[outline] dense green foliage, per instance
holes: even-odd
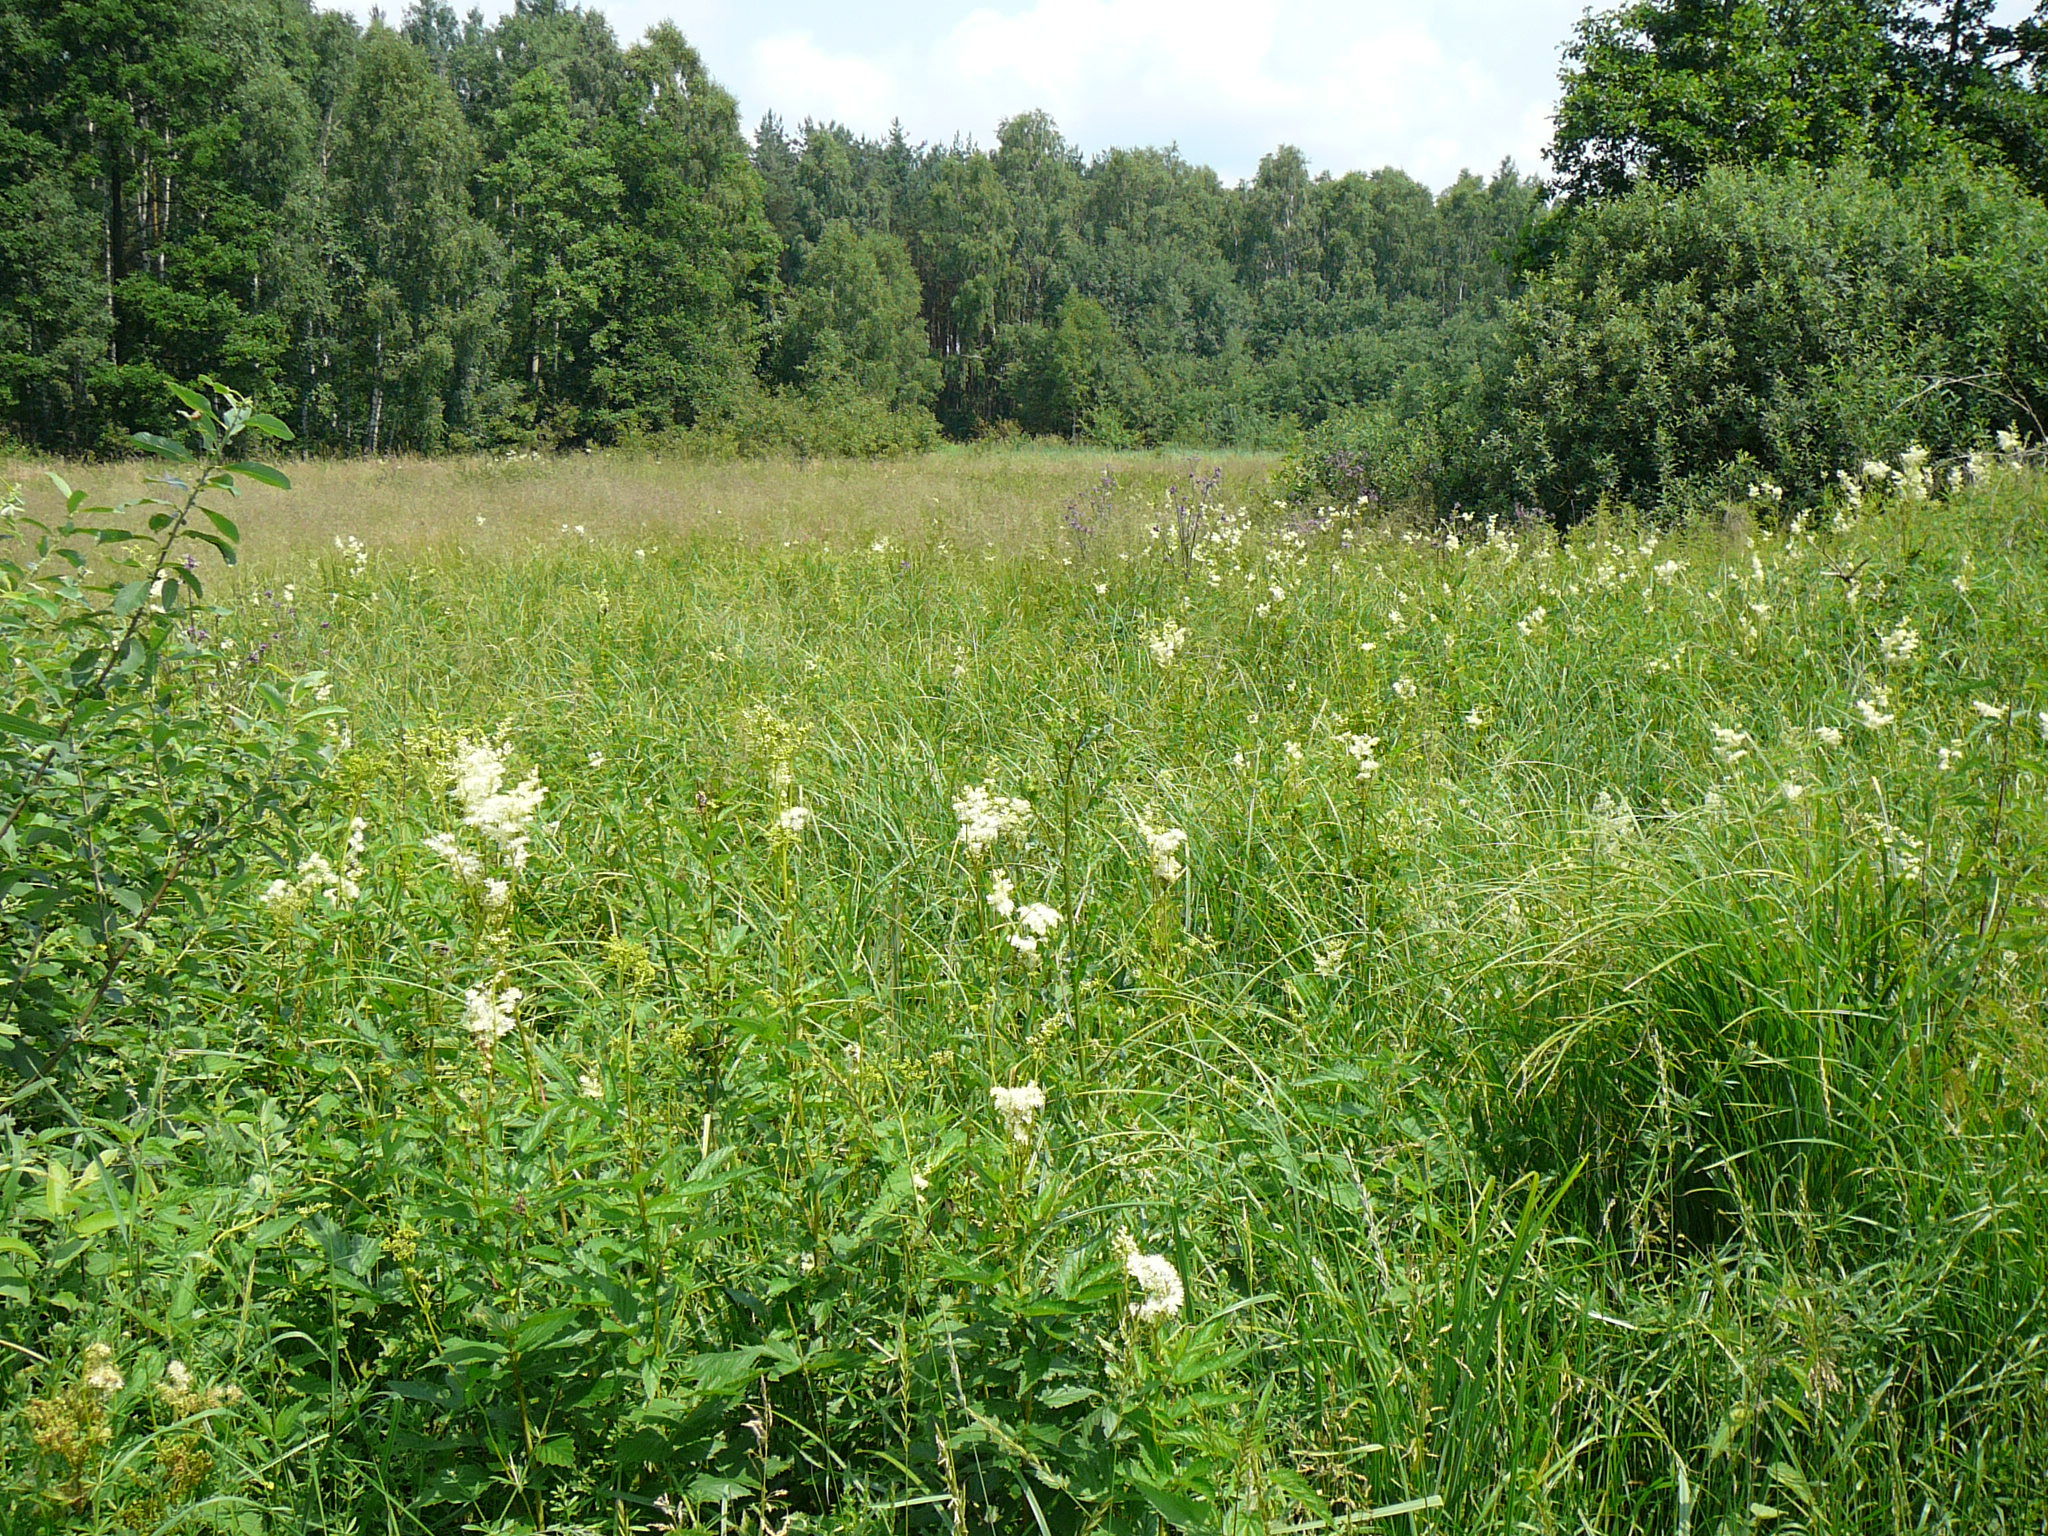
[[[1634,0],[1583,18],[1569,47],[1552,154],[1560,189],[1579,199],[1613,195],[1642,179],[1681,185],[1697,180],[1713,165],[1829,164],[1855,158],[1900,174],[1938,154],[1962,147],[2011,167],[2037,192],[2048,187],[2048,149],[2040,90],[2048,6],[2016,26],[1997,23],[1992,0]]]
[[[40,1083],[109,1019],[183,1002],[199,973],[192,950],[216,930],[236,931],[219,900],[249,863],[252,839],[278,836],[327,766],[331,747],[315,727],[326,711],[304,696],[319,681],[273,682],[258,651],[246,661],[214,644],[196,555],[236,558],[239,529],[217,508],[245,479],[286,486],[280,472],[242,457],[252,440],[290,436],[282,424],[230,396],[218,412],[204,396],[178,389],[202,440],[198,456],[171,440],[146,437],[139,443],[172,463],[161,483],[170,496],[99,507],[53,476],[64,510],[55,522],[29,517],[12,489],[0,502],[0,651],[10,662],[0,738],[0,1060],[18,1082]]]
[[[351,735],[293,845],[214,903],[225,925],[158,934],[190,974],[6,1104],[0,1168],[0,1507],[12,1532],[896,1531],[1387,1532],[2039,1530],[2048,1435],[2044,818],[2048,484],[1989,461],[1975,486],[1940,501],[1910,472],[1770,527],[1452,529],[1433,537],[1221,507],[1186,480],[1144,503],[1108,487],[1023,550],[893,521],[820,541],[561,542],[402,559],[352,547],[245,577],[219,627],[263,679],[325,669]]]
[[[1112,150],[1087,163],[1039,113],[1006,122],[993,149],[865,141],[833,125],[808,124],[793,140],[771,117],[748,145],[731,102],[671,25],[623,48],[597,12],[530,0],[490,26],[425,0],[395,29],[314,10],[310,1],[0,0],[0,433],[48,450],[117,448],[128,425],[170,422],[169,380],[208,371],[270,403],[309,448],[368,452],[616,442],[687,431],[759,448],[923,444],[937,428],[968,438],[993,429],[1127,441],[1261,441],[1381,393],[1511,289],[1506,253],[1539,206],[1534,184],[1505,169],[1489,183],[1469,176],[1439,197],[1399,172],[1312,178],[1297,152],[1280,149],[1239,189],[1163,150]]]

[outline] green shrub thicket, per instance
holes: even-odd
[[[355,550],[242,587],[228,631],[281,671],[326,670],[354,735],[272,885],[225,892],[240,934],[205,946],[203,1006],[130,1008],[150,1025],[9,1102],[0,1167],[0,1473],[11,1529],[315,1531],[1845,1531],[2038,1529],[2048,1441],[2041,932],[2048,486],[1988,461],[1975,485],[1934,501],[1915,475],[1867,480],[1856,505],[1660,534],[1610,518],[1569,538],[1460,521],[1434,536],[1242,513],[1187,491],[1153,509],[1111,500],[1071,542],[1025,556],[954,544],[554,546],[398,561]]]
[[[1537,509],[1566,525],[1613,504],[1667,519],[1704,510],[1766,478],[1810,502],[1841,468],[1920,446],[1945,459],[1988,445],[2000,429],[2040,435],[2043,407],[2042,293],[2048,285],[2048,210],[2007,175],[1951,159],[1890,183],[1857,167],[1712,170],[1682,192],[1653,184],[1564,215],[1551,260],[1503,311],[1499,335],[1459,386],[1334,417],[1306,437],[1289,489],[1303,502],[1371,493],[1442,515],[1456,507]]]

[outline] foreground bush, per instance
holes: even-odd
[[[0,1333],[23,1357],[0,1389],[8,1499],[20,1529],[473,1530],[1610,1531],[2032,1529],[2044,1518],[2048,1165],[2042,1134],[2044,660],[2032,617],[2048,595],[2048,486],[1989,463],[1978,486],[1941,502],[1888,476],[1773,533],[1736,516],[1671,538],[1609,522],[1568,541],[1461,521],[1438,537],[1255,519],[1182,484],[1156,509],[1103,496],[1045,553],[873,537],[849,549],[591,545],[409,562],[354,551],[244,589],[237,627],[286,668],[325,664],[355,732],[301,850],[234,899],[241,939],[204,957],[207,998],[52,1099],[17,1099],[0,1172]],[[356,852],[352,891],[302,877]]]

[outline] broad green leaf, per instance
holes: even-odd
[[[193,463],[193,455],[180,444],[173,440],[154,433],[138,432],[131,435],[132,442],[163,458],[178,462]]]

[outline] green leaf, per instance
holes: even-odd
[[[38,742],[52,742],[60,739],[60,732],[38,721],[32,720],[7,712],[0,712],[0,731]]]
[[[224,515],[209,508],[201,507],[200,511],[223,538],[239,543],[241,537],[237,525]]]
[[[276,417],[267,413],[257,412],[251,414],[248,420],[248,425],[266,436],[279,441],[294,441],[295,435],[287,425]]]
[[[1132,1484],[1160,1516],[1170,1524],[1183,1529],[1206,1532],[1215,1528],[1213,1518],[1196,1500],[1132,1473],[1126,1473]]]
[[[154,433],[138,432],[131,435],[131,441],[160,457],[178,462],[193,462],[193,455],[180,444],[173,440]]]
[[[281,490],[288,490],[292,487],[289,478],[282,472],[268,465],[250,461],[242,461],[225,466],[219,473],[226,475],[239,474]],[[229,533],[229,537],[235,537],[234,533]]]

